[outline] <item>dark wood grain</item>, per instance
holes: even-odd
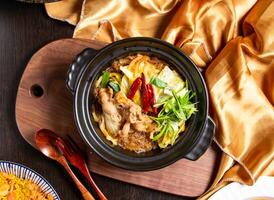
[[[0,159],[14,161],[27,165],[41,174],[52,184],[60,196],[62,200],[73,200],[81,199],[81,195],[68,176],[63,171],[61,166],[46,158],[27,143],[21,136],[17,128],[15,121],[15,101],[17,90],[21,76],[30,57],[41,47],[49,42],[60,38],[71,37],[74,27],[64,23],[51,19],[46,15],[43,5],[37,4],[26,4],[9,0],[5,1],[1,0],[0,3],[0,143]],[[135,200],[141,199],[145,200],[188,199],[151,190],[107,178],[94,174],[92,174],[97,184],[104,192],[109,199],[120,200],[132,199]]]

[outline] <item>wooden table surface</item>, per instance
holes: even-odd
[[[80,194],[68,176],[58,164],[46,158],[39,152],[34,149],[24,141],[19,132],[15,120],[15,101],[18,85],[22,74],[28,61],[34,52],[49,42],[57,39],[71,37],[73,32],[74,27],[66,23],[54,20],[47,16],[43,5],[39,4],[29,4],[7,0],[8,1],[1,0],[0,3],[0,143],[0,160],[7,160],[21,163],[32,168],[46,178],[54,187],[62,200],[81,199]],[[189,199],[163,193],[136,186],[107,178],[98,175],[92,174],[96,182],[109,199],[119,200],[128,199],[137,200],[141,199],[144,200]]]

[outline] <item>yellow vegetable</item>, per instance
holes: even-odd
[[[129,91],[130,86],[129,81],[127,77],[128,76],[123,76],[121,82],[120,87],[121,91],[125,94],[127,94]]]
[[[180,90],[184,88],[184,82],[180,76],[175,70],[171,70],[168,66],[165,66],[163,70],[158,74],[157,78],[158,78],[162,81],[166,82],[168,84],[168,88],[164,89],[165,90],[155,87],[155,91],[156,103],[158,103],[160,102],[158,101],[167,96],[172,96],[172,94],[171,90],[179,91]]]
[[[120,73],[111,72],[110,75],[110,79],[117,81],[120,85],[121,82],[121,78],[122,78]]]
[[[158,74],[163,69],[158,67],[157,67],[149,61],[150,61],[150,57],[145,55],[141,55],[139,53],[136,58],[131,61],[129,65],[120,67],[120,70],[125,74],[122,78],[121,85],[121,91],[122,91],[126,94],[127,94],[130,87],[136,78],[140,77],[142,73],[144,73],[146,80],[147,83],[149,83],[152,77]],[[139,91],[138,90],[133,99],[133,100],[136,104],[141,105],[141,96]]]

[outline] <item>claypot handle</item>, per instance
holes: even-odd
[[[90,62],[97,52],[97,50],[89,48],[85,49],[81,52],[81,53],[76,56],[74,60],[69,67],[69,71],[68,69],[66,84],[69,90],[74,94],[81,74],[83,72],[84,66],[85,66]]]
[[[183,157],[190,160],[196,160],[202,156],[208,148],[210,145],[214,136],[216,126],[213,120],[208,115],[206,125],[202,134],[202,135],[195,146],[188,154]]]

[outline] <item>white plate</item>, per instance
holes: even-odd
[[[58,195],[54,189],[45,178],[44,178],[39,174],[33,170],[23,165],[16,163],[8,161],[0,161],[0,172],[4,172],[9,174],[13,174],[20,178],[25,179],[31,180],[34,183],[38,185],[45,194],[49,194],[53,196],[54,200],[60,200],[59,196]]]
[[[274,177],[267,176],[263,176],[258,179],[256,183],[252,186],[243,185],[239,183],[235,182],[229,184],[218,191],[208,199],[211,200],[260,200],[258,199],[263,200],[261,199],[268,200],[274,200]]]

